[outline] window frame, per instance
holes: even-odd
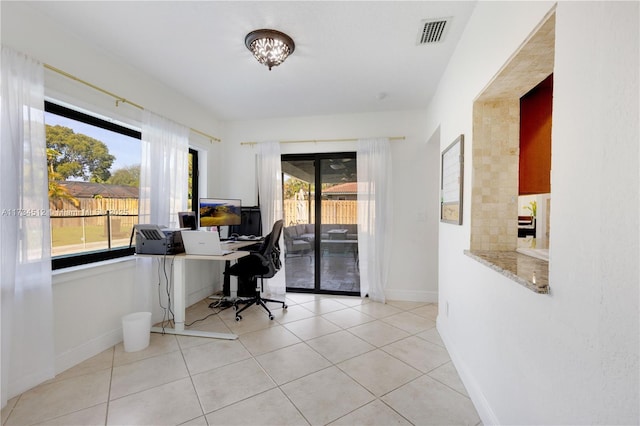
[[[199,169],[198,150],[189,147],[188,153],[192,156],[192,175],[191,188],[187,189],[191,189],[192,198],[191,211],[195,212],[197,217],[198,212],[199,188]]]
[[[107,248],[107,249],[57,256],[51,258],[51,262],[52,270],[56,270],[119,258],[129,256],[135,254],[135,248],[131,247]],[[70,108],[55,103],[50,101],[45,101],[45,111],[54,114],[118,133],[141,140],[142,136],[141,132]]]

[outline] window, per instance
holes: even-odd
[[[135,249],[130,248],[133,226],[138,223],[138,210],[141,152],[140,142],[141,132],[106,118],[69,108],[47,101],[45,105],[45,116],[47,147],[47,167],[49,175],[49,195],[52,261],[53,270],[131,255]],[[198,198],[198,151],[190,148],[188,159],[189,163],[187,207],[195,212]]]
[[[56,269],[130,255],[134,250],[129,247],[132,228],[138,222],[138,201],[141,152],[140,145],[141,133],[110,120],[94,116],[46,101],[45,106],[45,116],[47,147],[47,165],[49,176],[49,194],[52,256],[52,268]]]

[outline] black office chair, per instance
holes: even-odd
[[[243,317],[239,314],[254,304],[262,306],[267,312],[271,321],[275,318],[264,302],[282,303],[283,310],[287,308],[286,302],[272,299],[262,298],[261,293],[264,278],[273,278],[281,267],[279,240],[282,232],[283,224],[283,220],[279,220],[274,223],[271,233],[266,236],[259,251],[253,252],[250,255],[240,258],[237,263],[230,267],[226,273],[230,275],[237,276],[239,280],[251,281],[257,291],[255,297],[237,302],[233,307],[237,310],[237,303],[246,303],[246,305],[236,312],[236,321],[240,321]],[[260,279],[260,286],[258,286],[257,281],[258,276]]]

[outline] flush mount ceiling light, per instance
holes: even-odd
[[[295,49],[295,44],[291,37],[279,31],[268,29],[261,29],[250,32],[245,38],[245,45],[253,54],[256,59],[261,63],[267,66],[270,71],[273,66],[280,65]]]

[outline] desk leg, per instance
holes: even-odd
[[[174,270],[173,275],[174,294],[173,298],[174,314],[175,331],[184,331],[184,327],[186,311],[186,276],[185,259],[176,259],[173,266]]]
[[[174,320],[175,328],[152,327],[150,332],[200,337],[216,338],[220,339],[233,340],[237,339],[237,335],[233,334],[210,332],[195,330],[185,330],[186,300],[186,271],[185,264],[186,260],[176,257],[173,266],[173,285],[174,291],[172,303],[173,305]]]
[[[223,278],[223,293],[226,297],[227,293],[229,300],[234,301],[237,299],[238,281],[236,276],[232,276],[227,273],[231,265],[231,262],[227,260],[225,263],[225,272]],[[234,263],[237,263],[237,259]]]

